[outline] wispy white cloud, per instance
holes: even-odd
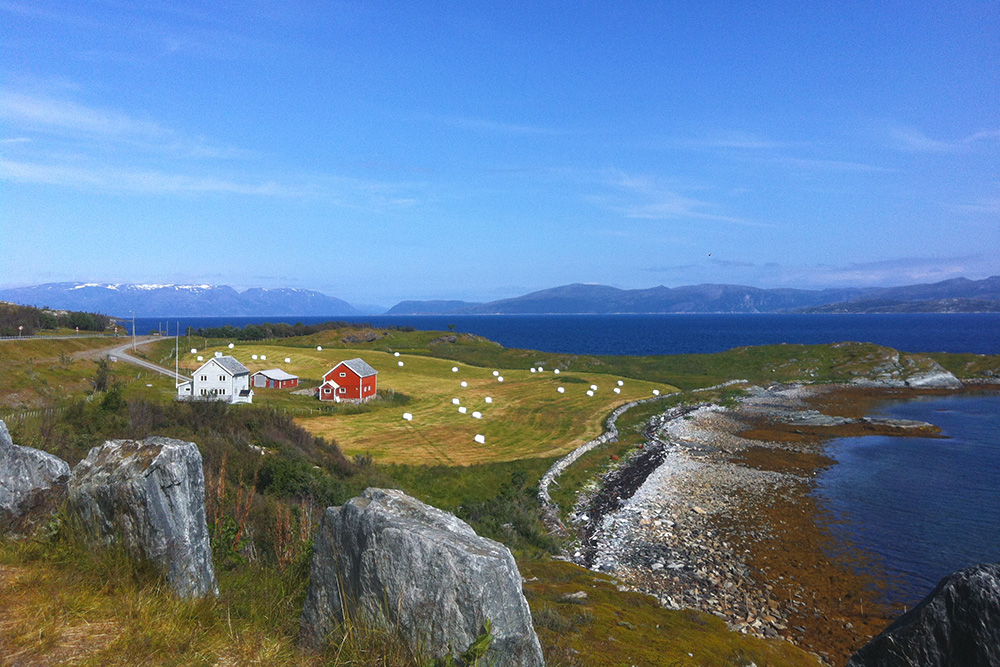
[[[188,194],[247,195],[260,197],[321,200],[340,207],[373,210],[399,210],[419,205],[423,200],[419,194],[422,185],[409,183],[386,183],[321,174],[288,175],[285,179],[240,178],[212,175],[195,175],[165,172],[160,170],[90,164],[85,165],[49,164],[6,160],[0,159],[0,180],[18,183],[46,184],[82,190],[139,195],[175,195]]]
[[[801,170],[814,170],[852,172],[885,172],[894,170],[876,165],[855,161],[831,159],[820,157],[797,157],[796,154],[817,153],[821,145],[818,141],[784,140],[741,131],[719,131],[698,137],[658,139],[642,144],[643,148],[677,148],[706,151],[714,151],[742,161],[758,161],[788,166]]]
[[[70,101],[41,98],[8,91],[0,91],[0,116],[20,127],[78,133],[108,137],[134,136],[149,137],[164,137],[171,133],[154,122],[137,119],[119,112],[88,107]]]
[[[857,162],[837,160],[784,157],[773,158],[773,161],[779,163],[802,169],[850,172],[895,172],[895,169]]]
[[[951,208],[957,211],[967,213],[982,213],[1000,215],[1000,197],[995,197],[991,198],[986,198],[973,202],[953,205]]]
[[[890,132],[890,140],[897,149],[910,152],[941,153],[953,152],[961,150],[961,144],[934,139],[913,128],[893,128]]]
[[[91,107],[67,100],[50,97],[42,97],[4,90],[0,90],[0,116],[11,126],[26,134],[41,134],[84,145],[92,149],[104,150],[126,146],[174,158],[211,159],[227,159],[250,156],[253,152],[233,147],[216,145],[201,137],[191,136],[165,127],[155,121],[139,118],[116,110]]]
[[[255,183],[221,179],[209,176],[201,177],[139,169],[45,164],[0,160],[0,179],[24,183],[37,183],[87,189],[150,194],[188,193],[204,192],[282,196],[301,196],[315,193],[305,189],[291,188],[272,182]]]
[[[668,184],[650,176],[637,176],[618,171],[610,174],[604,184],[616,190],[619,194],[590,197],[593,202],[616,211],[628,218],[656,220],[699,220],[721,222],[749,226],[768,226],[757,222],[719,212],[716,204],[684,195]]]
[[[935,139],[912,127],[895,127],[890,129],[889,134],[890,141],[897,149],[908,152],[937,153],[955,153],[964,152],[974,149],[978,143],[1000,143],[1000,130],[983,130],[955,140],[947,140]]]
[[[679,147],[696,149],[707,148],[735,149],[749,151],[772,150],[803,147],[809,144],[805,142],[781,140],[743,131],[733,131],[729,130],[710,133],[701,137],[667,140],[669,144]]]
[[[32,2],[24,3],[0,1],[0,12],[4,12],[27,18],[45,20],[89,27],[94,28],[98,23],[81,15],[65,11],[55,10],[43,3]]]

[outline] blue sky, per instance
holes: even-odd
[[[420,2],[115,2],[0,0],[0,287],[62,281],[220,284],[315,289],[350,301],[390,305],[404,298],[496,299],[572,282],[595,282],[625,288],[713,283],[806,287],[901,284],[1000,274],[1000,2]]]

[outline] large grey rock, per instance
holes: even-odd
[[[855,654],[848,663],[848,667],[997,667],[1000,663],[1000,563],[977,566],[958,571],[944,578],[920,604],[897,620]]]
[[[942,368],[939,370],[929,370],[925,372],[913,374],[906,379],[905,383],[907,387],[922,388],[928,387],[939,388],[948,388],[955,389],[963,387],[963,383],[954,375],[950,372]]]
[[[71,472],[67,463],[55,456],[39,450],[13,444],[6,424],[0,419],[0,533],[11,532],[29,532],[35,523],[55,510],[65,497],[66,483]]]
[[[860,386],[885,387],[941,388],[958,389],[964,385],[957,377],[931,358],[920,355],[909,355],[901,359],[899,352],[895,352],[881,364],[870,369],[865,376],[853,379],[850,383]]]
[[[73,515],[79,516],[92,535],[106,543],[120,539],[129,550],[148,559],[164,572],[173,590],[181,597],[198,597],[218,594],[206,521],[204,501],[205,493],[201,454],[194,443],[161,437],[151,437],[142,441],[114,440],[91,449],[87,457],[74,467],[68,485],[68,508]]]
[[[397,630],[412,647],[435,659],[452,651],[458,655],[472,644],[489,618],[494,638],[486,657],[487,664],[503,667],[544,665],[542,654],[521,587],[522,579],[510,551],[497,542],[478,536],[471,527],[451,514],[438,510],[395,490],[368,489],[341,507],[327,508],[316,537],[308,591],[301,622],[302,644],[310,648],[322,648],[332,630],[346,618],[360,618]]]

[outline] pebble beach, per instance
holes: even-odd
[[[794,385],[765,388],[748,386],[736,408],[707,404],[668,411],[647,426],[647,444],[580,498],[570,522],[583,540],[571,555],[576,562],[614,575],[624,587],[654,595],[666,608],[695,609],[722,617],[732,630],[769,638],[781,637],[815,652],[829,664],[843,664],[851,653],[876,634],[898,613],[872,602],[884,586],[875,567],[849,544],[835,543],[825,527],[830,519],[810,492],[816,471],[833,462],[823,455],[823,442],[831,437],[862,432],[932,434],[936,428],[926,423],[826,414],[823,406],[838,388]]]

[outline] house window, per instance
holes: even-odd
[[[342,387],[339,389],[339,393],[341,394],[345,394],[347,393],[347,389]]]
[[[207,381],[207,375],[203,375],[200,377],[201,381]]]
[[[346,377],[346,373],[344,372],[340,372],[339,376],[342,377]]]
[[[219,377],[219,381],[225,381],[225,377],[224,375],[220,375]]]

